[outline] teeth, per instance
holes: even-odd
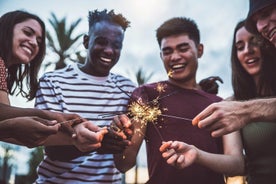
[[[276,31],[276,29],[273,29],[269,36],[269,38],[272,38]]]
[[[171,68],[173,69],[177,69],[185,67],[185,64],[176,64],[175,66],[174,64]]]
[[[247,64],[250,64],[256,62],[256,59],[249,59],[247,62]]]
[[[30,49],[27,47],[22,46],[24,47],[22,47],[23,49],[24,50],[30,54],[31,56],[32,52],[31,49]]]
[[[112,60],[108,58],[101,57],[100,59],[105,62],[111,62]]]

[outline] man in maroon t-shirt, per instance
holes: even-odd
[[[168,80],[144,85],[133,91],[129,106],[129,114],[136,131],[131,139],[132,145],[126,148],[123,154],[114,155],[116,166],[120,171],[124,172],[134,166],[141,143],[145,140],[146,144],[149,176],[148,184],[174,184],[183,183],[204,184],[208,183],[213,184],[217,184],[224,183],[223,173],[231,174],[235,174],[242,171],[236,168],[243,168],[242,149],[241,142],[236,132],[221,138],[212,138],[209,132],[192,125],[191,119],[209,105],[215,102],[221,101],[221,98],[215,95],[207,93],[201,90],[196,81],[196,73],[198,66],[198,59],[203,55],[203,46],[200,42],[199,31],[195,22],[190,19],[183,17],[179,17],[170,19],[162,24],[157,30],[157,38],[161,51],[160,55],[168,75]],[[177,148],[171,147],[170,142],[164,143],[167,141],[176,141],[187,144],[194,149],[193,153],[199,153],[203,155],[202,162],[199,159],[198,155],[186,154],[193,157],[185,157],[185,161],[192,163],[187,167],[179,169],[168,164],[172,155],[179,156]],[[167,145],[167,149],[162,151],[168,156],[163,158],[159,149],[162,144]],[[226,150],[225,155],[222,152]]]

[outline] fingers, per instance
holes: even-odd
[[[169,142],[162,142],[162,144],[159,149],[161,151],[159,152],[164,152],[168,150],[170,147],[172,143],[172,141],[167,141]]]

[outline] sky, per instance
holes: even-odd
[[[112,72],[120,74],[135,80],[135,73],[141,66],[146,74],[155,73],[149,82],[154,82],[168,79],[159,55],[160,51],[155,37],[156,29],[166,20],[173,17],[186,16],[196,21],[201,33],[201,41],[204,45],[204,54],[199,60],[199,67],[197,73],[197,81],[210,76],[218,76],[222,78],[224,82],[220,86],[218,95],[224,98],[232,95],[231,79],[230,56],[231,45],[234,28],[237,22],[245,18],[249,8],[249,0],[233,0],[229,1],[221,0],[77,0],[46,0],[42,1],[34,0],[0,0],[0,15],[12,10],[22,9],[36,14],[44,20],[46,24],[46,29],[52,29],[48,22],[51,11],[59,18],[67,17],[69,24],[81,17],[82,21],[76,30],[75,34],[86,33],[88,29],[88,11],[96,9],[101,10],[105,9],[109,10],[114,9],[115,13],[122,13],[131,23],[131,27],[126,30],[124,42],[120,60],[117,65],[113,68]],[[26,107],[34,105],[19,98],[12,97],[11,100],[12,105]],[[55,59],[50,56],[46,56],[45,60],[51,61]]]

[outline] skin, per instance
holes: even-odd
[[[27,64],[31,62],[35,57],[38,53],[39,49],[39,44],[41,41],[42,33],[42,29],[40,25],[36,20],[32,19],[29,19],[25,21],[17,24],[14,27],[13,36],[14,34],[13,41],[13,49],[12,47],[13,53],[13,57],[11,61],[6,63],[8,63],[8,68],[10,65],[19,64]]]
[[[168,142],[164,142],[160,149],[162,155],[166,160],[168,164],[176,167],[182,169],[194,163],[201,163],[208,167],[208,165],[212,166],[212,169],[218,172],[229,173],[227,174],[233,175],[242,174],[243,170],[242,157],[241,152],[231,149],[226,149],[225,154],[236,155],[240,160],[237,159],[232,162],[230,157],[220,158],[224,160],[223,163],[228,163],[226,168],[219,164],[218,159],[214,154],[207,153],[198,149],[192,145],[188,145],[182,142],[174,141],[170,141]],[[251,75],[255,82],[258,87],[258,83],[263,62],[259,45],[254,35],[248,32],[245,27],[241,27],[237,32],[235,36],[235,45],[237,49],[237,57],[241,65],[249,75]],[[241,148],[241,140],[239,137],[239,142],[238,146],[240,146],[239,151]],[[233,141],[231,146],[234,148],[235,144]],[[223,140],[227,136],[232,134],[227,134],[229,135],[223,136]],[[234,140],[230,138],[230,142]],[[239,134],[237,131],[235,134]],[[211,164],[216,163],[218,164]]]
[[[255,82],[258,87],[258,81],[260,77],[260,74],[262,66],[262,62],[261,52],[258,44],[256,39],[253,34],[249,33],[245,28],[246,27],[243,27],[237,31],[235,38],[236,42],[237,54],[237,58],[239,59],[240,63],[247,73],[253,77]]]
[[[252,18],[255,23],[256,21],[256,27],[258,31],[262,36],[270,41],[276,48],[276,6],[274,3],[274,5],[267,7],[255,13],[253,17]]]
[[[73,116],[58,115],[51,112],[42,111],[37,109],[31,109],[11,107],[9,102],[8,93],[4,91],[0,91],[0,108],[2,113],[0,119],[1,133],[2,131],[2,126],[8,134],[1,136],[1,140],[26,146],[31,147],[40,146],[45,142],[49,135],[58,133],[59,125],[55,123],[59,120],[61,121],[67,118],[72,118]],[[31,62],[35,57],[38,53],[39,49],[38,43],[41,41],[42,29],[40,25],[36,20],[32,19],[27,19],[27,20],[17,24],[14,26],[13,33],[14,36],[12,41],[12,45],[13,57],[7,63],[7,67],[16,64],[27,64]],[[53,122],[48,120],[57,120]]]
[[[192,123],[200,128],[205,128],[213,132],[210,134],[214,137],[218,137],[226,134],[240,129],[247,125],[248,123],[253,122],[262,121],[275,122],[276,118],[276,108],[275,110],[276,102],[276,98],[272,98],[268,99],[263,99],[251,100],[243,102],[233,101],[225,101],[217,103],[212,104],[195,117]],[[256,84],[258,86],[259,73],[261,69],[262,62],[261,57],[260,50],[252,40],[253,35],[249,33],[243,28],[237,32],[236,37],[237,42],[236,45],[238,51],[237,55],[242,65],[249,74],[253,77]],[[248,64],[249,59],[253,59],[254,63]]]
[[[78,114],[68,114],[48,111],[30,108],[20,108],[9,106],[8,92],[0,91],[0,108],[2,113],[0,119],[1,132],[3,127],[5,131],[10,133],[1,135],[1,141],[22,145],[29,147],[34,147],[42,145],[60,145],[75,144],[79,149],[84,150],[91,148],[91,145],[84,141],[87,136],[85,130],[90,128],[86,122],[76,127],[76,130],[72,129],[70,126],[66,127],[65,132],[60,132],[60,124],[56,124],[71,119],[79,118]],[[39,44],[42,38],[42,29],[39,23],[33,19],[27,19],[27,20],[17,24],[14,26],[13,35],[14,35],[12,43],[13,57],[7,63],[7,67],[16,64],[28,64],[35,58],[39,51]],[[94,146],[98,148],[103,136],[108,130],[96,130],[95,136],[93,141],[98,143]],[[72,140],[71,134],[76,138]],[[91,140],[92,136],[86,139]],[[75,135],[77,130],[79,135]],[[89,148],[84,148],[86,146]]]
[[[196,71],[198,66],[197,59],[201,57],[203,53],[203,45],[199,44],[197,47],[195,44],[186,34],[177,35],[168,37],[162,40],[161,45],[161,51],[160,56],[163,62],[164,67],[167,73],[172,73],[169,77],[169,81],[174,84],[180,87],[191,89],[196,89],[197,87],[196,80],[195,75],[196,77]]]
[[[212,104],[205,109],[200,113],[193,119],[193,124],[198,126],[200,128],[208,128],[211,132],[211,136],[218,137],[240,129],[252,122],[264,121],[269,122],[276,122],[276,98],[268,98],[266,99],[260,99],[252,100],[241,102],[236,101],[226,102],[225,101],[218,103]],[[275,3],[274,5],[266,7],[261,10],[257,12],[253,15],[252,20],[256,23],[256,27],[258,31],[263,37],[267,39],[276,47],[276,8]]]
[[[172,73],[169,76],[169,82],[181,87],[191,89],[197,89],[197,86],[195,78],[198,64],[198,59],[203,55],[203,45],[201,44],[196,45],[193,40],[191,40],[187,34],[182,34],[165,37],[161,40],[161,51],[160,55],[167,73]],[[192,157],[189,156],[190,152],[188,150],[188,157],[192,159],[188,161],[190,164],[184,166],[188,166],[194,162],[196,157],[194,154],[202,154],[202,161],[197,161],[202,164],[216,171],[226,173],[233,174],[235,169],[234,168],[237,163],[242,169],[243,165],[242,158],[240,135],[236,132],[223,137],[224,149],[226,155],[220,155],[207,153],[202,151],[191,145],[187,145],[191,151]],[[125,172],[134,166],[136,162],[136,158],[140,147],[143,141],[146,130],[146,126],[143,126],[143,122],[136,121],[132,123],[135,130],[139,130],[140,133],[134,134],[131,141],[133,143],[128,147],[127,147],[123,154],[119,154],[115,155],[115,160],[116,166],[121,172]],[[167,149],[171,156],[174,153],[179,155],[182,150],[178,150],[175,146],[171,146],[171,141],[163,144],[160,149],[161,153],[165,153],[164,159],[170,159],[166,151]],[[224,166],[219,165],[217,161],[219,159],[226,163]],[[120,121],[130,121],[127,118]],[[243,171],[237,170],[235,172],[241,172]],[[166,145],[165,149],[162,148]]]
[[[86,49],[88,49],[88,56],[84,65],[79,68],[86,73],[91,75],[100,77],[107,76],[112,68],[119,60],[122,47],[122,43],[124,38],[124,31],[120,26],[103,21],[95,24],[94,31],[90,33],[90,36],[86,35],[85,34],[83,43]]]
[[[95,24],[92,31],[89,32],[89,35],[85,35],[83,39],[83,44],[87,51],[88,52],[85,64],[83,65],[79,65],[80,70],[90,75],[101,77],[108,76],[110,71],[113,67],[119,60],[124,38],[124,31],[121,26],[106,21],[102,21]],[[113,122],[114,126],[119,127],[120,130],[125,130],[117,132],[110,129],[108,132],[107,129],[103,129],[92,127],[91,122],[87,122],[83,128],[81,125],[76,126],[77,137],[74,139],[73,143],[82,151],[90,151],[94,148],[101,148],[100,153],[115,153],[122,152],[127,145],[131,144],[127,137],[131,136],[132,133],[130,129],[131,124],[128,122],[124,122],[117,124]],[[119,117],[114,117],[115,121]],[[91,132],[85,130],[93,130]]]

